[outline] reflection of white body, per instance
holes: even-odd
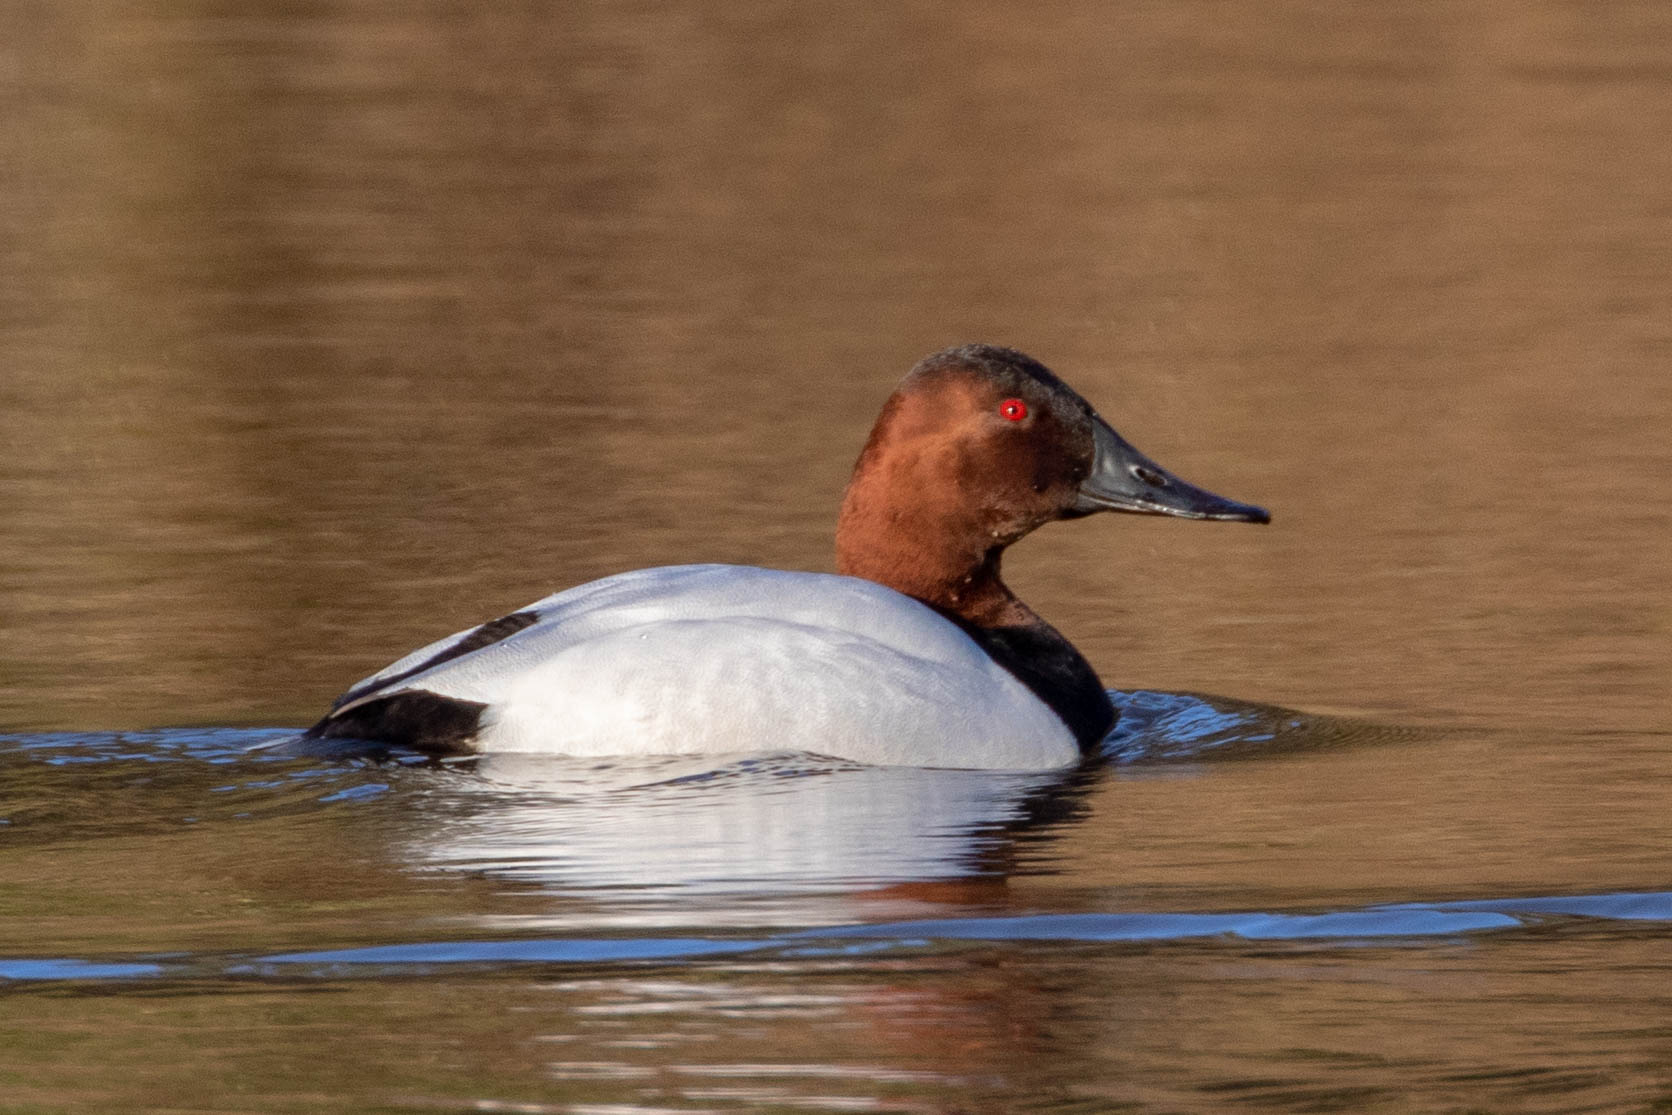
[[[424,834],[422,860],[561,888],[572,893],[609,889],[769,895],[841,892],[895,883],[960,878],[983,873],[982,859],[1010,838],[1002,827],[1020,820],[1024,800],[1052,784],[1052,776],[939,770],[811,765],[804,756],[776,755],[720,767],[707,759],[645,758],[601,763],[545,756],[494,754],[477,759],[473,774],[459,779],[467,807]]]
[[[650,569],[609,577],[546,598],[521,611],[537,615],[535,622],[498,642],[443,662],[343,706],[417,690],[485,705],[476,750],[592,756],[804,751],[881,765],[1040,770],[1071,766],[1080,754],[1062,719],[955,625],[921,603],[881,585],[856,578],[735,566],[702,565]],[[411,654],[355,688],[411,670],[470,634],[464,631]]]

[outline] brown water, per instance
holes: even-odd
[[[1462,5],[918,3],[856,6],[317,2],[148,6],[99,1],[0,8],[0,740],[0,1106],[7,1110],[966,1111],[1672,1111],[1672,436],[1672,7],[1655,0]],[[1047,529],[1012,552],[1008,580],[1083,649],[1130,710],[1105,768],[1068,785],[979,774],[825,769],[782,759],[725,768],[451,767],[257,757],[247,747],[314,718],[345,685],[419,644],[571,584],[629,567],[712,560],[828,570],[834,510],[860,440],[894,381],[926,351],[977,338],[1021,347],[1056,368],[1142,449],[1191,480],[1274,509],[1269,529],[1106,517]]]

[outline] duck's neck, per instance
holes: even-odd
[[[918,489],[901,486],[871,486],[865,482],[863,464],[844,501],[836,535],[837,572],[877,582],[927,604],[963,629],[994,661],[1015,676],[1060,717],[1084,749],[1093,749],[1113,725],[1115,712],[1095,671],[1071,643],[1029,608],[1004,583],[999,573],[1004,543],[959,532],[956,523],[945,521],[929,508],[870,498],[890,491],[909,493]]]
[[[863,507],[851,509],[846,504],[837,530],[837,571],[843,574],[871,580],[913,597],[941,611],[982,626],[1013,626],[1043,622],[1003,583],[1000,573],[1003,546],[981,546],[977,540],[961,540],[943,530],[939,524],[884,512],[879,523]]]

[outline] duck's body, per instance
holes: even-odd
[[[1263,510],[1210,495],[1170,476],[1120,439],[1082,399],[1038,363],[1010,350],[970,345],[926,358],[889,399],[855,468],[836,533],[839,576],[714,565],[647,569],[582,585],[423,648],[350,689],[308,735],[378,740],[434,751],[539,752],[577,756],[804,751],[875,764],[1042,770],[1071,765],[1112,727],[1115,713],[1094,671],[1073,646],[1011,593],[998,574],[1002,549],[1043,523],[1108,509],[1266,522]]]
[[[617,575],[556,594],[500,619],[495,630],[471,629],[424,648],[351,691],[331,716],[369,738],[400,734],[391,720],[413,717],[439,731],[434,746],[469,738],[475,751],[552,752],[576,756],[807,751],[881,765],[965,766],[1033,770],[1069,765],[1080,751],[1065,723],[956,625],[912,598],[860,578],[723,565],[651,568]],[[505,636],[458,656],[451,653],[461,642],[489,638],[498,630]]]

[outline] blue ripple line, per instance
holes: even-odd
[[[1579,917],[1602,920],[1672,922],[1672,892],[1626,892],[1601,895],[1559,896],[1380,905],[1361,910],[1318,914],[1240,913],[1169,914],[1165,913],[1090,913],[988,918],[940,919],[845,926],[802,932],[796,936],[1002,940],[1155,941],[1222,936],[1259,940],[1355,939],[1444,935],[1524,926],[1530,917]]]
[[[370,783],[352,787],[322,796],[318,800],[323,803],[350,800],[361,800],[379,797],[390,789],[387,783]]]
[[[779,945],[779,939],[721,940],[702,938],[640,938],[606,939],[551,938],[540,939],[434,942],[280,954],[259,958],[261,964],[369,964],[400,965],[518,961],[525,962],[597,961],[685,958],[761,950]]]
[[[1449,912],[1424,906],[1400,910],[1374,910],[1305,915],[1261,913],[1207,914],[1088,914],[930,920],[837,927],[802,934],[826,937],[908,937],[981,940],[1154,941],[1227,936],[1256,940],[1347,939],[1444,935],[1520,926],[1522,921],[1510,915],[1489,910]]]
[[[282,954],[261,958],[256,964],[389,965],[506,962],[581,962],[680,959],[778,949],[795,956],[818,951],[815,941],[874,941],[878,947],[923,947],[937,940],[1012,941],[1155,941],[1231,937],[1253,940],[1355,940],[1444,936],[1521,927],[1529,916],[1574,916],[1614,920],[1672,920],[1672,891],[1629,894],[1385,905],[1358,910],[1308,914],[1261,913],[1098,913],[931,919],[812,928],[767,938],[721,940],[705,938],[541,939],[420,943]]]
[[[273,954],[226,966],[228,975],[270,975],[276,966],[306,965],[319,974],[372,967],[415,968],[456,963],[570,963],[677,960],[775,950],[784,956],[853,955],[890,949],[931,947],[935,941],[1160,941],[1228,937],[1256,940],[1350,941],[1454,935],[1520,927],[1542,917],[1574,917],[1599,920],[1672,922],[1672,892],[1624,892],[1615,894],[1537,897],[1387,905],[1318,914],[1241,913],[1094,913],[934,919],[812,928],[754,939],[719,939],[696,937],[511,939],[427,942]],[[148,962],[106,962],[69,958],[0,958],[0,980],[103,980],[159,977],[175,966]]]
[[[47,958],[43,959],[0,959],[0,980],[64,980],[87,979],[120,979],[159,976],[164,970],[160,964],[129,962],[102,963],[69,958]]]
[[[1549,916],[1571,916],[1615,920],[1672,920],[1672,892],[1620,892],[1613,894],[1536,897],[1489,900],[1467,900],[1421,904],[1429,908],[1451,911],[1490,910]],[[1413,905],[1399,904],[1375,908],[1386,911],[1410,909]]]

